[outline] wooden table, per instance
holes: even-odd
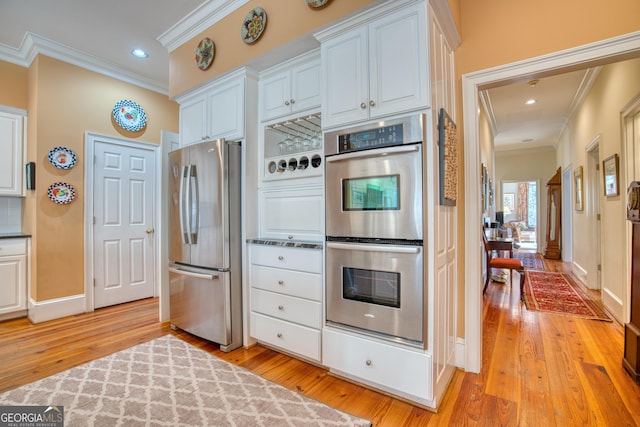
[[[508,251],[509,253],[509,257],[512,258],[513,256],[513,238],[502,238],[498,237],[492,238],[488,237],[487,240],[488,246],[490,250],[495,251],[501,252]]]

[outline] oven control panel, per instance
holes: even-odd
[[[394,125],[386,126],[373,129],[339,135],[338,140],[338,152],[341,153],[363,150],[387,146],[403,144],[403,124],[396,124]]]
[[[417,114],[400,118],[385,120],[334,131],[326,132],[324,136],[324,148],[326,156],[336,155],[384,147],[421,143],[425,137],[425,130],[427,118],[427,114]]]

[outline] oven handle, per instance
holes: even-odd
[[[341,249],[348,250],[354,250],[376,252],[398,253],[411,254],[415,254],[420,253],[422,247],[408,246],[386,245],[373,245],[367,244],[367,245],[347,243],[331,242],[327,242],[327,248]]]
[[[419,145],[408,145],[398,146],[381,149],[360,151],[336,155],[324,158],[326,162],[334,162],[358,158],[362,158],[379,157],[394,154],[413,152],[419,151]]]

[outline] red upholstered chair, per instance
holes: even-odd
[[[525,273],[522,261],[514,258],[493,257],[495,251],[491,250],[487,241],[484,231],[482,233],[482,237],[486,255],[486,281],[483,290],[483,294],[485,293],[491,276],[491,271],[493,268],[500,269],[509,269],[510,271],[516,270],[520,275],[520,296],[521,300],[524,300],[524,289]]]

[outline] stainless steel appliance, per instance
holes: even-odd
[[[420,114],[399,119],[379,122],[363,126],[331,132],[325,135],[326,217],[326,234],[327,322],[334,326],[347,328],[420,347],[424,346],[426,329],[424,280],[423,215],[423,150],[422,143],[425,138],[425,114]]]
[[[229,142],[221,139],[197,144],[169,153],[170,228],[169,233],[170,320],[173,326],[219,344],[222,351],[230,351],[242,345],[241,257],[240,212],[241,147],[239,142]]]

